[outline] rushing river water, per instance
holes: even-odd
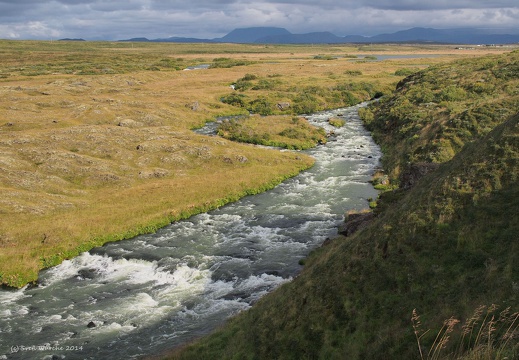
[[[248,308],[260,297],[295,276],[302,269],[298,262],[328,237],[334,236],[346,210],[366,208],[368,198],[378,196],[368,181],[378,163],[380,152],[358,118],[357,106],[308,116],[310,122],[336,133],[327,144],[305,152],[317,158],[315,166],[268,192],[248,197],[219,209],[172,224],[156,233],[102,246],[40,273],[39,286],[14,291],[0,290],[0,359],[128,359],[161,352],[208,333],[230,316]],[[329,116],[343,116],[347,125],[337,130],[326,123]]]

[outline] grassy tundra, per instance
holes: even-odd
[[[356,103],[390,91],[404,75],[454,58],[479,56],[488,51],[501,52],[497,49],[460,51],[445,47],[418,48],[398,46],[277,46],[218,44],[158,44],[136,43],[0,41],[0,283],[18,288],[37,279],[39,271],[101,244],[153,231],[173,221],[220,206],[239,197],[267,189],[311,166],[314,160],[303,154],[260,148],[215,137],[198,135],[190,131],[219,116],[258,114],[267,116],[248,119],[247,135],[271,139],[287,148],[303,148],[299,140],[308,139],[317,143],[320,139],[302,118],[293,119],[295,115]],[[439,57],[377,61],[357,59],[357,54],[411,54],[435,54]],[[209,63],[208,70],[183,71],[186,67]]]

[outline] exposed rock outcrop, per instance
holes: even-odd
[[[286,102],[279,102],[281,103],[277,103],[277,105],[275,106],[277,106],[279,110],[284,111],[291,107],[290,103]]]
[[[340,225],[338,229],[338,233],[345,236],[351,236],[352,234],[366,226],[373,220],[374,216],[373,212],[362,212],[360,213],[354,213],[348,214],[346,218],[344,223]]]
[[[400,187],[403,189],[409,189],[415,185],[419,180],[429,172],[434,170],[439,167],[439,163],[414,163],[409,165],[405,171],[401,174],[400,183]]]

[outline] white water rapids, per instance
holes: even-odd
[[[369,181],[374,170],[378,165],[380,152],[358,117],[358,106],[308,116],[310,122],[336,134],[327,144],[305,152],[317,158],[315,166],[268,192],[248,197],[219,209],[172,224],[153,234],[139,236],[130,240],[107,244],[41,273],[38,286],[14,290],[0,290],[0,359],[129,359],[159,353],[210,332],[230,316],[248,308],[263,295],[295,276],[302,269],[298,262],[327,238],[334,235],[347,210],[367,208],[367,198],[378,196]],[[337,129],[330,126],[327,121],[333,115],[346,119],[346,126]]]

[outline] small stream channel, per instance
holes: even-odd
[[[267,192],[245,198],[216,210],[174,223],[153,234],[138,236],[133,239],[109,244],[82,254],[55,267],[41,272],[38,286],[14,290],[0,290],[0,359],[130,359],[162,352],[208,333],[224,322],[228,317],[248,308],[262,296],[297,275],[301,268],[298,262],[327,238],[334,235],[347,210],[367,208],[367,199],[378,196],[369,181],[379,162],[380,151],[361,124],[357,106],[308,116],[310,123],[336,133],[327,144],[304,152],[316,158],[315,166]],[[338,130],[326,123],[330,116],[340,116],[346,120],[346,125]]]

